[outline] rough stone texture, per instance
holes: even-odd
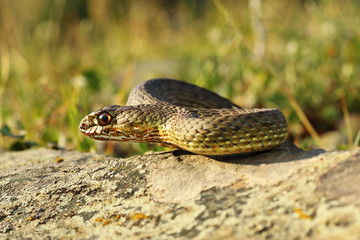
[[[351,151],[331,152],[316,150],[305,152],[286,142],[278,149],[262,153],[234,156],[223,158],[212,158],[176,151],[136,156],[126,159],[120,159],[71,151],[59,151],[44,149],[36,149],[20,152],[1,152],[0,157],[0,239],[24,238],[33,239],[110,239],[116,238],[147,239],[360,239],[360,148]]]

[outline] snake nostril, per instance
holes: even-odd
[[[85,123],[82,123],[81,126],[82,129],[84,129],[86,125]]]

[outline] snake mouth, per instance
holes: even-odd
[[[102,130],[102,127],[97,125],[97,123],[92,120],[87,116],[81,120],[79,127],[80,132],[87,136],[92,137],[90,138],[95,138],[95,136],[100,134]]]
[[[110,134],[107,135],[102,133],[104,132],[102,130],[99,126],[95,126],[87,127],[85,123],[85,125],[81,124],[79,127],[80,131],[85,135],[89,137],[94,139],[103,141],[112,140],[112,138]]]
[[[121,132],[116,131],[116,128],[113,128],[111,125],[103,126],[98,125],[96,121],[93,120],[97,118],[94,118],[90,119],[87,115],[80,123],[79,128],[80,132],[89,137],[98,140],[103,141],[107,141],[111,140],[116,141],[126,141],[126,139],[129,136],[121,135]]]

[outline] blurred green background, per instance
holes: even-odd
[[[184,80],[210,89],[244,107],[276,107],[283,111],[289,122],[289,139],[305,150],[320,147],[327,150],[350,149],[359,145],[360,107],[360,69],[360,1],[314,1],[250,0],[246,1],[196,0],[173,1],[159,0],[152,1],[108,0],[104,1],[62,0],[25,0],[19,1],[1,0],[0,8],[0,148],[11,149],[23,149],[33,145],[102,152],[124,156],[141,153],[155,148],[144,144],[119,143],[99,144],[78,132],[79,121],[90,112],[107,105],[125,103],[129,92],[136,84],[151,78],[164,77]]]

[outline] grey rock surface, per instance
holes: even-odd
[[[145,239],[360,239],[360,150],[327,152],[321,150],[303,151],[287,142],[278,149],[261,153],[216,158],[196,155],[181,151],[175,151],[141,155],[124,159],[71,151],[60,151],[45,149],[36,149],[19,152],[1,152],[0,157],[0,239],[112,239],[116,238]]]

